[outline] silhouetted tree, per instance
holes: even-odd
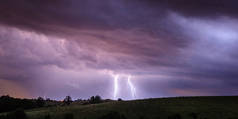
[[[45,103],[45,101],[42,97],[38,97],[36,101],[38,107],[43,107]]]
[[[46,101],[50,102],[52,100],[50,98],[46,98]]]
[[[19,108],[26,109],[36,108],[37,107],[36,100],[34,99],[20,99],[11,97],[7,95],[5,96],[1,96],[0,99],[0,113],[2,112],[6,112],[13,111]]]
[[[118,98],[118,101],[124,101],[120,98]]]
[[[84,101],[82,99],[78,99],[75,101],[79,102]]]
[[[96,96],[95,97],[95,103],[101,103],[102,101],[101,97],[98,95]]]
[[[89,101],[89,103],[94,104],[95,100],[95,98],[96,97],[92,96]]]
[[[63,102],[65,103],[63,104],[69,105],[73,102],[71,97],[70,96],[66,96]]]
[[[90,103],[91,104],[95,104],[103,102],[102,101],[101,97],[97,95],[98,96],[92,96],[89,101]]]

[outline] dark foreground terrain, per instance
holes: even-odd
[[[29,110],[25,110],[26,118],[29,119],[238,119],[238,96],[230,96],[228,97],[189,97],[167,98],[151,99],[128,101],[114,101],[97,104],[90,104],[86,105],[72,104],[68,106],[59,106],[38,108]],[[0,115],[5,115],[8,113],[1,113]],[[21,116],[23,114],[17,114]],[[5,116],[1,118],[6,118]]]

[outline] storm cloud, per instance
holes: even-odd
[[[113,78],[110,74],[132,75],[132,81],[136,88],[136,98],[142,98],[172,96],[213,95],[237,95],[238,61],[237,63],[238,37],[237,1],[233,0],[225,0],[213,1],[199,0],[195,1],[187,0],[134,0],[132,1],[122,0],[20,0],[16,1],[12,0],[2,0],[0,3],[0,73],[1,85],[9,85],[9,87],[21,87],[20,96],[8,91],[8,87],[1,88],[0,93],[4,94],[8,94],[20,97],[32,97],[43,96],[60,99],[67,95],[71,95],[75,98],[86,98],[92,95],[99,94],[106,98],[113,98]],[[127,94],[120,94],[123,98],[128,99],[132,98]],[[125,77],[121,77],[122,84]],[[14,82],[14,85],[7,82]]]

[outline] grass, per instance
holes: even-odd
[[[128,119],[168,119],[169,116],[179,114],[182,119],[196,119],[191,115],[196,115],[198,119],[238,119],[238,96],[230,96],[228,97],[189,97],[167,98],[151,99],[128,101],[119,101],[88,105],[78,105],[62,106],[46,108],[36,109],[30,110],[26,110],[26,113],[29,119],[45,119],[46,115],[50,115],[51,119],[63,119],[65,114],[72,114],[74,117],[74,119],[97,119],[102,116],[112,111],[118,112],[124,115]]]

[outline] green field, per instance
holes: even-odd
[[[143,100],[125,101],[117,101],[98,104],[84,105],[76,105],[76,104],[68,106],[61,106],[55,107],[45,108],[30,110],[25,111],[27,115],[28,119],[46,119],[48,114],[51,119],[64,119],[64,115],[69,114],[73,115],[74,119],[97,119],[113,111],[119,113],[123,115],[128,119],[176,119],[181,117],[181,119],[238,119],[238,96],[230,96],[228,97],[187,97],[169,98],[147,99]],[[178,114],[180,117],[173,116]]]

